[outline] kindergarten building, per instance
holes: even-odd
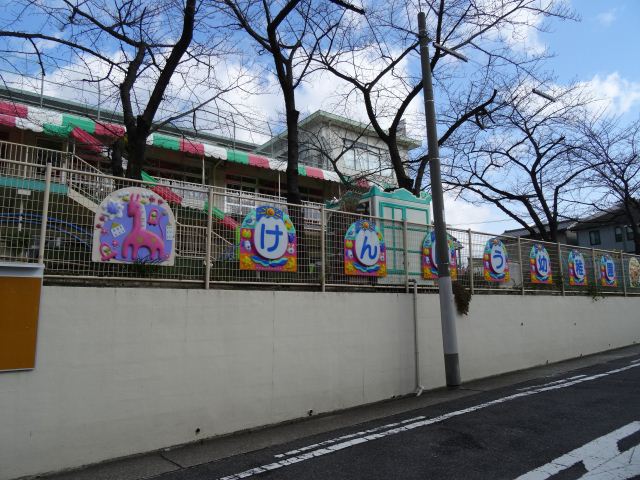
[[[286,198],[286,139],[279,135],[262,145],[239,140],[164,126],[149,137],[144,169],[145,173],[179,189],[182,185],[198,191],[198,186],[215,186],[222,193],[243,193],[240,197],[232,195],[219,197],[225,200],[216,206],[226,213],[240,214],[255,206],[256,199]],[[0,158],[38,163],[51,162],[54,167],[70,167],[68,158],[75,157],[105,174],[111,171],[110,158],[103,154],[111,143],[125,132],[121,115],[70,102],[25,92],[0,89]],[[301,196],[304,202],[319,203],[340,196],[345,189],[331,162],[331,157],[339,158],[338,165],[345,176],[365,187],[370,183],[386,188],[395,186],[395,180],[383,144],[372,129],[364,124],[318,110],[300,122],[301,140],[299,167]],[[406,158],[409,150],[420,146],[420,142],[406,137],[400,137],[401,155]],[[313,147],[318,141],[329,146],[321,151]],[[188,195],[204,200],[204,196],[189,191]]]

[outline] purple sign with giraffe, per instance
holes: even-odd
[[[95,214],[92,258],[93,262],[108,263],[146,263],[158,265],[170,266],[174,264],[175,252],[174,246],[175,240],[176,222],[172,211],[164,199],[152,191],[138,187],[130,187],[113,192],[102,201]]]

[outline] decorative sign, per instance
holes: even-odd
[[[175,216],[167,203],[156,193],[140,187],[130,187],[113,192],[102,201],[95,215],[92,257],[93,262],[126,263],[147,263],[168,266],[173,265],[175,256],[174,242],[176,227]]]
[[[385,277],[387,273],[386,264],[386,247],[382,233],[374,222],[366,220],[359,220],[350,225],[346,233],[344,240],[344,256],[345,274],[352,276],[368,276]]]
[[[552,284],[553,282],[550,257],[545,247],[540,244],[534,244],[531,249],[530,254],[530,272],[531,282],[535,284]]]
[[[586,286],[588,283],[587,277],[586,264],[583,255],[576,250],[570,250],[568,257],[569,285],[573,286]]]
[[[617,287],[618,281],[617,283],[616,268],[615,263],[611,256],[607,254],[601,256],[600,267],[600,277],[601,285],[611,287]]]
[[[489,282],[495,282],[499,283],[508,282],[510,278],[509,261],[507,251],[502,241],[496,238],[493,238],[486,242],[483,258],[483,263],[484,279]]]
[[[240,237],[240,270],[251,270],[293,272],[297,272],[297,238],[295,228],[287,213],[273,206],[261,206],[249,212],[242,222]]]
[[[424,279],[437,279],[438,277],[435,230],[427,233],[423,241],[422,250],[422,271]],[[448,242],[450,274],[452,280],[457,280],[457,252],[456,252],[454,239],[448,234],[447,236]]]
[[[632,288],[640,288],[640,261],[635,257],[631,257],[628,264],[629,286]]]

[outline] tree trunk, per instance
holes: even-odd
[[[293,98],[293,92],[284,94],[287,96],[292,96],[290,100],[286,102],[287,106],[286,112],[287,130],[287,168],[286,172],[287,184],[287,202],[293,204],[301,204],[301,199],[299,185],[299,138],[298,125],[299,113],[295,107],[295,101]]]
[[[127,149],[128,155],[128,163],[126,177],[132,179],[141,179],[141,173],[144,161],[147,145],[146,141],[150,131],[150,127],[141,116],[138,116],[134,133],[127,131],[128,139]]]

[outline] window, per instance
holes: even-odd
[[[240,215],[246,215],[250,210],[256,206],[257,179],[248,177],[244,177],[232,175],[228,175],[226,179],[226,189],[238,192],[238,196],[234,195],[233,192],[227,192],[231,194],[225,196],[225,212]]]
[[[632,226],[627,226],[626,229],[626,234],[627,240],[633,240],[633,231],[631,227]]]
[[[348,139],[343,139],[343,145],[346,150],[343,156],[344,160],[344,164],[346,168],[357,171],[372,172],[376,172],[380,170],[381,166],[381,150],[380,148],[353,141]]]
[[[622,227],[618,226],[616,226],[614,230],[615,234],[615,241],[618,242],[622,242],[623,240],[623,234]]]
[[[601,243],[600,234],[599,230],[589,231],[590,245],[600,245]]]

